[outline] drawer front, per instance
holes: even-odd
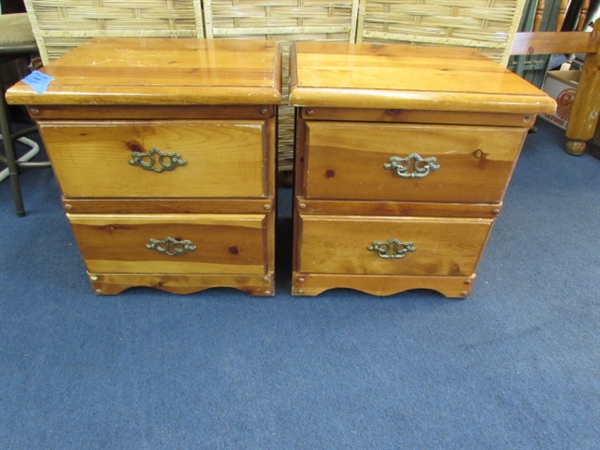
[[[300,241],[297,265],[300,272],[330,274],[399,275],[470,276],[475,270],[492,226],[492,219],[460,219],[404,218],[351,216],[300,216]]]
[[[306,122],[305,193],[306,198],[446,202],[496,203],[501,201],[526,133],[526,129],[470,126],[380,124],[341,122],[314,122]]]
[[[267,216],[258,214],[236,215],[184,214],[162,215],[103,215],[69,214],[68,218],[89,271],[93,273],[178,274],[262,274],[267,272],[269,236],[274,231],[269,228]]]
[[[150,121],[128,122],[40,122],[41,133],[64,196],[69,198],[152,197],[265,197],[267,190],[266,182],[268,145],[262,138],[271,134],[265,132],[265,121],[236,122],[232,121]]]

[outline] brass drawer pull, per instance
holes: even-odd
[[[402,242],[396,238],[392,238],[386,242],[381,242],[375,241],[366,249],[370,251],[376,252],[379,257],[385,259],[400,259],[405,257],[407,253],[416,251],[416,248],[413,242]]]
[[[182,255],[188,252],[196,250],[196,246],[189,240],[179,240],[172,238],[170,236],[162,240],[155,239],[151,238],[146,245],[146,248],[157,251],[157,252],[171,256],[175,256]]]
[[[171,152],[166,154],[157,148],[153,148],[148,153],[138,152],[132,152],[132,159],[128,161],[131,166],[138,166],[145,170],[160,173],[164,171],[170,171],[180,166],[187,164],[187,161],[181,158],[181,154],[177,152]]]
[[[437,158],[433,157],[423,158],[416,153],[413,153],[404,158],[396,156],[390,157],[389,161],[383,165],[384,169],[395,171],[397,175],[403,178],[422,178],[428,175],[430,171],[436,171],[441,167],[437,163]]]

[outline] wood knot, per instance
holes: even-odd
[[[131,141],[126,143],[127,147],[133,152],[145,153],[144,147],[142,145],[135,141]]]

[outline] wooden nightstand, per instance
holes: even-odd
[[[31,116],[36,120],[63,194],[64,207],[85,262],[93,289],[99,294],[116,294],[129,287],[148,286],[176,293],[187,293],[219,286],[239,288],[253,295],[274,295],[275,159],[277,106],[281,100],[280,59],[277,43],[267,41],[121,38],[96,38],[46,66],[42,71],[53,78],[45,92],[39,95],[22,82],[8,90],[9,103],[27,105]]]
[[[496,217],[501,211],[503,197],[524,140],[538,113],[554,112],[555,102],[543,92],[474,50],[410,46],[299,42],[292,48],[290,67],[290,103],[297,107],[296,132],[293,295],[315,295],[332,288],[352,288],[376,295],[387,295],[415,288],[433,289],[449,297],[466,297],[471,290],[479,261]]]

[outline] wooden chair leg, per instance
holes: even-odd
[[[587,146],[586,141],[576,140],[568,140],[567,144],[565,149],[567,153],[574,156],[578,156],[582,155],[585,151]]]
[[[595,53],[587,53],[582,69],[578,87],[566,132],[567,139],[569,139],[566,150],[569,154],[576,155],[582,154],[585,150],[587,141],[593,138],[596,129],[600,114],[600,102],[598,101],[600,90],[600,54],[597,50]],[[596,40],[600,38],[600,20],[597,20],[592,33]]]

